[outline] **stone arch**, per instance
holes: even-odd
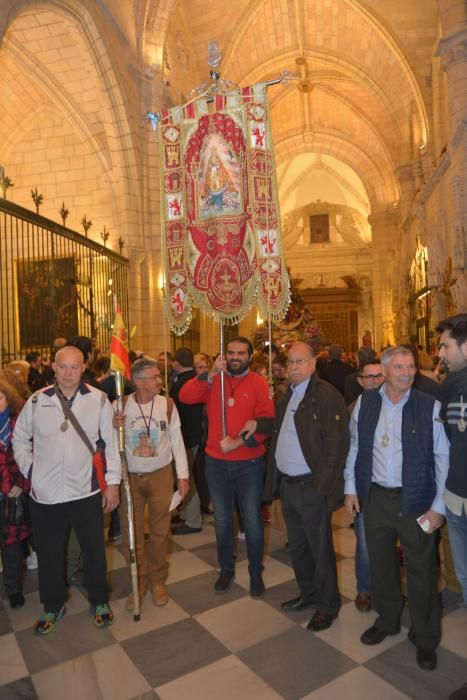
[[[102,155],[103,144],[99,143],[95,151],[107,174],[108,181],[112,183],[113,188],[112,195],[119,212],[119,221],[124,233],[129,234],[131,210],[138,212],[138,207],[135,200],[140,194],[138,180],[135,176],[138,169],[133,132],[129,110],[128,99],[123,90],[115,72],[111,50],[104,42],[102,33],[99,29],[99,21],[105,22],[105,18],[92,13],[83,3],[76,0],[22,0],[12,4],[4,22],[3,31],[0,41],[0,52],[7,42],[14,51],[14,42],[9,41],[8,30],[14,26],[14,22],[23,14],[31,10],[52,12],[63,19],[79,34],[85,50],[90,57],[99,91],[100,97],[104,102],[109,118],[100,120],[106,137],[107,157]],[[86,136],[90,135],[76,102],[68,97],[61,99],[54,95],[54,103],[60,105],[64,113]],[[53,79],[50,74],[45,80],[44,88],[49,95],[53,89]]]
[[[278,164],[285,162],[297,154],[310,153],[330,155],[342,161],[354,170],[366,188],[370,205],[372,211],[384,208],[391,202],[398,200],[399,196],[398,184],[391,172],[382,172],[378,164],[357,145],[344,140],[337,134],[321,132],[309,132],[284,138],[275,145],[276,160]]]

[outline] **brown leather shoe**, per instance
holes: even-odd
[[[168,592],[164,584],[155,584],[152,589],[152,598],[154,605],[159,607],[163,606],[167,604],[169,600]]]
[[[372,608],[371,594],[367,592],[359,592],[356,597],[354,602],[357,609],[361,612],[369,612]]]

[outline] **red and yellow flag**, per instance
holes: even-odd
[[[111,370],[120,372],[126,379],[131,379],[130,365],[129,360],[129,355],[128,334],[125,328],[122,316],[118,308],[115,317],[112,336],[110,346],[110,354]]]

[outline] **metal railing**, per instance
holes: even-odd
[[[125,321],[129,325],[127,276],[129,260],[76,232],[0,197],[0,346],[2,366],[15,359],[23,359],[28,352],[35,350],[45,355],[49,354],[54,337],[91,336],[104,355],[108,353],[115,311],[114,294],[118,299]]]

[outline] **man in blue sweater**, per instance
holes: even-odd
[[[359,512],[362,505],[373,587],[373,603],[379,615],[374,624],[361,635],[361,642],[368,645],[380,644],[387,636],[399,633],[403,602],[396,545],[400,539],[404,551],[406,563],[408,602],[411,619],[409,638],[417,649],[417,664],[424,670],[434,670],[437,664],[436,649],[440,640],[440,610],[437,586],[435,531],[442,525],[445,510],[443,496],[448,468],[449,445],[439,416],[441,404],[432,397],[412,388],[416,367],[411,351],[401,346],[386,349],[380,359],[386,382],[379,388],[366,391],[359,397],[350,421],[351,445],[345,468],[346,507],[350,513]]]

